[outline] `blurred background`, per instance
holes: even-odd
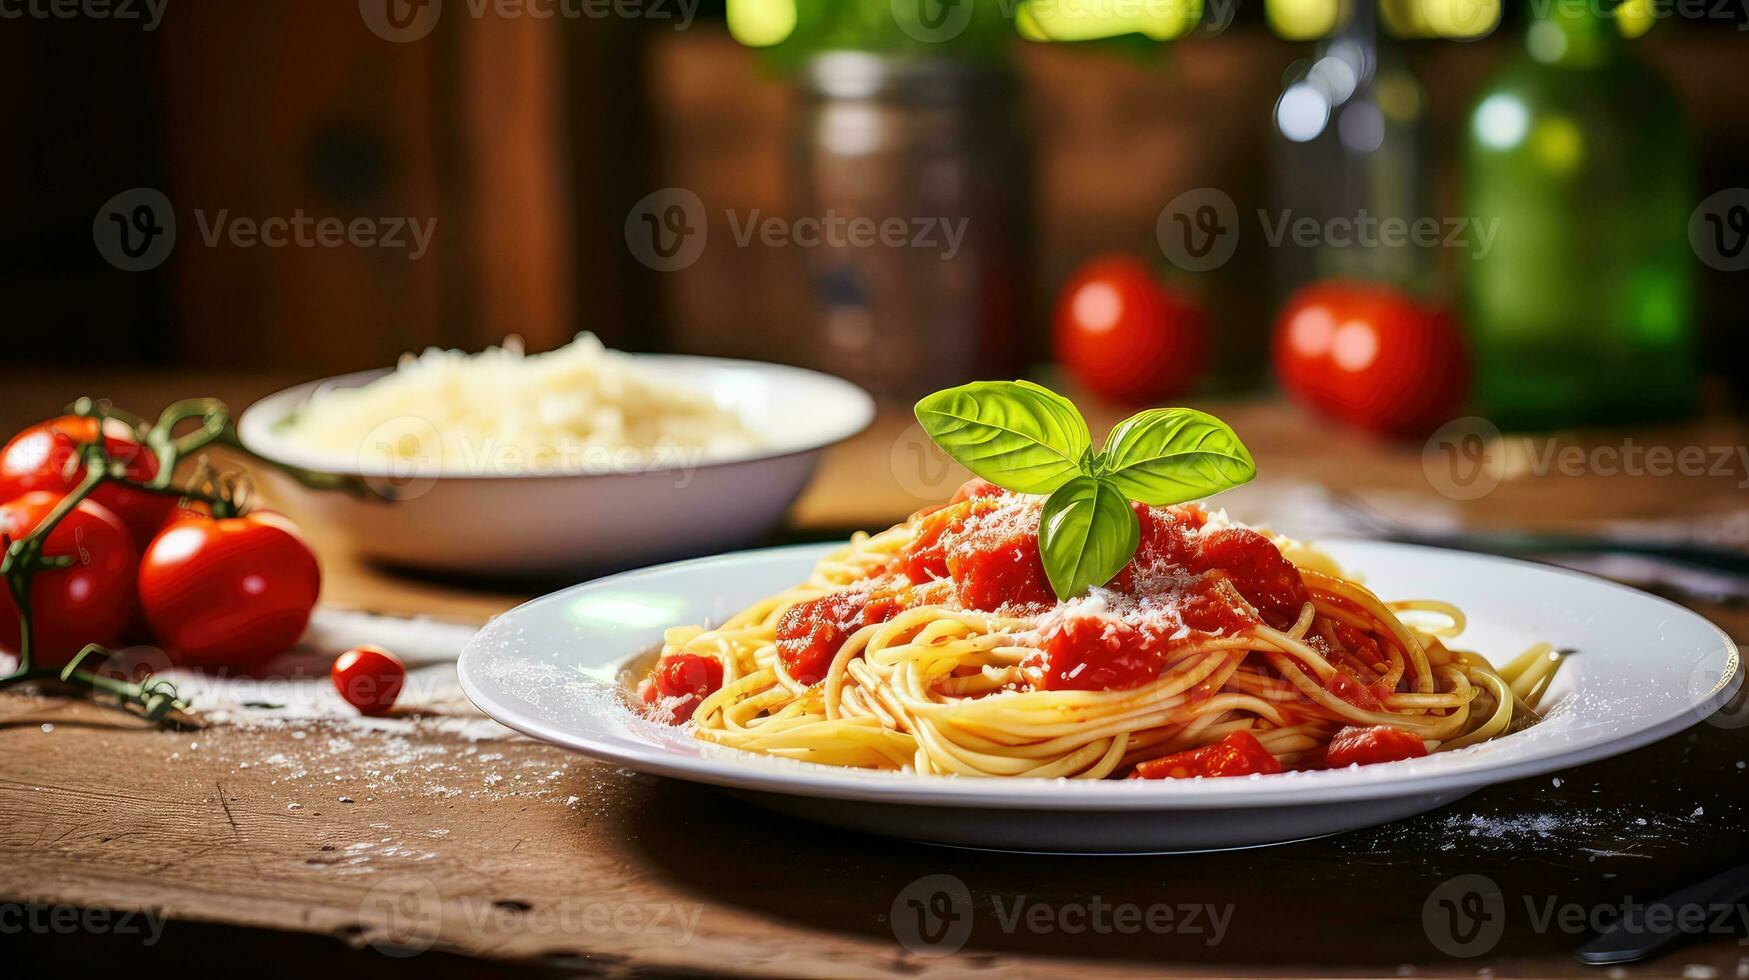
[[[539,350],[592,330],[616,348],[753,357],[823,367],[896,399],[971,377],[1010,376],[1061,360],[1082,386],[1124,402],[1282,385],[1329,414],[1379,431],[1424,430],[1470,406],[1507,428],[1680,417],[1744,394],[1749,251],[1749,12],[1733,0],[1123,0],[194,0],[51,4],[20,1],[0,23],[0,75],[14,95],[3,175],[12,200],[0,236],[0,286],[11,301],[5,364],[243,369],[321,375],[378,366],[430,344],[478,349],[516,333]]]

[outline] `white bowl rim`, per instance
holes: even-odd
[[[705,370],[749,370],[770,374],[790,374],[836,390],[834,397],[842,397],[850,421],[803,444],[705,458],[693,464],[676,464],[609,470],[561,469],[549,472],[503,474],[437,470],[424,476],[449,481],[506,481],[591,478],[626,478],[766,462],[819,452],[862,433],[874,422],[876,402],[866,390],[848,380],[813,369],[756,360],[693,355],[636,353],[635,359]],[[396,370],[389,366],[311,380],[270,394],[250,404],[237,419],[237,436],[247,450],[270,461],[328,474],[374,478],[403,476],[382,466],[337,465],[332,457],[291,445],[273,429],[294,409],[306,403],[316,391],[329,387],[356,387]]]

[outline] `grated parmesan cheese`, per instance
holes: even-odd
[[[282,424],[281,432],[291,441],[316,452],[330,453],[368,469],[422,467],[481,475],[620,471],[696,464],[705,458],[738,455],[758,448],[758,442],[738,415],[705,392],[665,381],[639,366],[633,356],[607,349],[587,332],[568,345],[548,353],[525,355],[517,339],[477,354],[432,348],[417,356],[405,355],[394,372],[363,387],[324,389]]]

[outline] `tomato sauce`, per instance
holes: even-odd
[[[804,684],[813,684],[824,678],[839,649],[850,636],[862,627],[888,621],[904,608],[894,593],[854,589],[836,592],[792,606],[780,618],[776,632],[779,658],[792,677]]]

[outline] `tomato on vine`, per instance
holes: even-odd
[[[0,451],[0,500],[11,499],[32,491],[46,491],[59,495],[71,492],[86,476],[78,462],[81,445],[96,442],[100,420],[90,416],[66,415],[34,425],[15,435]],[[128,527],[137,548],[144,549],[174,507],[176,498],[110,482],[97,488],[89,498],[108,509]],[[159,473],[159,462],[151,450],[139,442],[132,429],[118,418],[103,420],[103,447],[113,461],[123,464],[127,478],[145,484]]]
[[[90,499],[79,502],[44,538],[40,555],[50,563],[35,573],[28,592],[34,641],[31,656],[41,665],[53,667],[65,664],[88,644],[117,644],[129,626],[135,606],[134,588],[137,553],[128,529],[115,514]],[[31,534],[61,504],[62,495],[36,490],[0,505],[0,533],[8,543]],[[21,644],[21,622],[10,588],[0,587],[0,647],[17,653]]]
[[[320,571],[314,554],[289,519],[271,512],[256,512],[240,517],[215,518],[195,514],[171,523],[151,542],[140,563],[138,590],[141,606],[153,634],[176,661],[196,667],[248,669],[259,666],[295,644],[308,623],[320,590]]]

